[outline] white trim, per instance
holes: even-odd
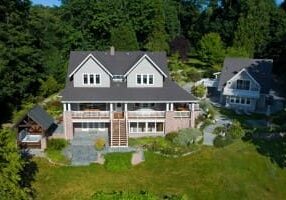
[[[141,86],[147,86],[152,85],[150,86],[154,85],[154,78],[154,74],[136,74],[135,78],[136,80],[135,81],[136,85]],[[143,81],[143,77],[146,76],[147,76],[147,80],[146,85]],[[141,79],[141,83],[138,83],[137,80],[137,76],[139,75]],[[153,78],[153,82],[151,85],[149,81],[150,76],[152,76]]]
[[[226,82],[226,83],[230,82],[243,72],[247,72],[246,73],[250,78],[250,79],[258,85],[260,91],[261,87],[260,84],[249,74],[245,68],[244,68],[236,74],[230,79],[227,81]],[[251,84],[251,82],[249,83]],[[251,85],[250,86],[251,89]]]
[[[82,76],[82,85],[87,86],[100,86],[101,84],[101,74],[97,73],[83,73]],[[87,75],[87,83],[84,83],[84,76]],[[96,83],[96,78],[97,74],[99,77],[99,83]],[[93,75],[93,83],[90,82],[90,76]]]
[[[109,119],[72,119],[72,123],[83,123],[87,122],[102,123],[100,122],[104,123],[102,122],[109,123],[112,121]]]
[[[74,73],[80,69],[84,63],[86,63],[90,58],[94,60],[102,69],[112,77],[112,74],[109,72],[110,71],[106,69],[102,63],[98,61],[99,60],[95,58],[92,54],[93,53],[90,53],[75,69],[70,73],[69,78],[71,78],[74,74]]]
[[[167,75],[160,69],[161,68],[157,66],[147,54],[145,54],[129,69],[124,75],[126,78],[127,76],[127,75],[135,69],[141,61],[145,58],[150,62],[151,62],[151,64],[165,77],[167,77]]]
[[[187,100],[171,101],[158,101],[154,100],[146,101],[123,101],[116,100],[112,101],[60,101],[63,103],[197,103],[200,101],[196,100]]]

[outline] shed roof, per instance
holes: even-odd
[[[27,116],[29,117],[37,123],[43,127],[43,129],[47,130],[48,129],[54,124],[54,120],[41,106],[37,105],[36,105],[26,113],[22,119],[17,122],[15,126],[16,126]]]

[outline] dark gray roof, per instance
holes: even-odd
[[[271,77],[273,61],[272,59],[258,59],[238,58],[226,58],[224,61],[223,68],[220,77],[218,88],[220,92],[225,85],[227,81],[233,77],[233,76],[244,68],[245,68],[250,75],[260,84],[261,88],[261,93],[268,94],[271,86]]]
[[[68,71],[68,75],[72,73],[81,62],[90,54],[92,54],[111,74],[116,75],[124,75],[141,57],[145,54],[147,54],[158,67],[167,75],[168,75],[167,63],[166,54],[165,52],[153,52],[135,51],[129,52],[115,51],[115,55],[110,55],[110,52],[105,51],[72,51],[70,54]]]
[[[163,82],[163,87],[159,88],[127,88],[126,83],[119,83],[111,82],[110,88],[87,88],[73,87],[72,81],[68,82],[65,88],[61,94],[62,96],[62,101],[104,101],[108,102],[113,101],[170,101],[187,101],[187,102],[196,100],[196,98],[183,89],[171,80],[167,79]]]
[[[147,54],[158,67],[168,76],[167,61],[166,52],[148,52],[140,51],[124,52],[116,51],[114,56],[108,52],[96,51],[71,51],[67,79],[65,89],[61,93],[62,101],[123,101],[193,101],[197,99],[173,82],[168,78],[166,77],[162,87],[158,88],[127,88],[126,83],[111,82],[110,88],[96,88],[74,87],[72,80],[68,77],[85,58],[91,53],[108,71],[114,75],[123,75],[143,56]]]
[[[41,107],[37,105],[38,106],[33,107],[26,115],[28,116],[40,125],[46,130],[50,128],[51,125],[53,125],[54,121],[52,117]]]

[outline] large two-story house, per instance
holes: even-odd
[[[64,109],[63,117],[64,129],[66,139],[73,139],[75,133],[87,132],[88,131],[92,133],[101,132],[108,134],[108,142],[111,147],[124,147],[128,146],[128,137],[155,136],[163,136],[167,133],[173,131],[183,128],[194,127],[197,104],[197,100],[189,93],[184,90],[171,80],[167,67],[167,58],[165,52],[144,52],[140,51],[128,52],[117,52],[112,47],[110,51],[94,51],[90,52],[84,51],[72,51],[70,55],[66,85],[62,93],[62,101]]]
[[[272,68],[273,60],[269,59],[259,59],[237,58],[226,58],[224,61],[223,68],[219,77],[217,89],[220,94],[220,103],[226,107],[234,109],[248,111],[265,110],[268,104],[268,100],[270,96],[269,93],[271,87],[272,75]]]

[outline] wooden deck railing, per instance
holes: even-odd
[[[72,111],[72,117],[75,118],[109,118],[110,116],[110,112],[108,111]]]
[[[174,117],[186,118],[190,117],[190,111],[174,111],[175,114]]]
[[[165,117],[165,111],[128,111],[128,117],[131,118],[147,118],[149,117],[154,118],[158,118],[158,117],[160,118]]]

